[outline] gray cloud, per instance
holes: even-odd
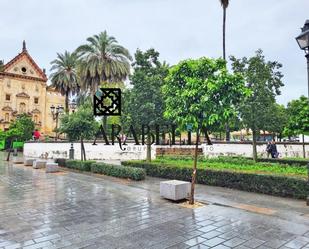
[[[218,0],[113,0],[56,0],[50,1],[28,0],[23,2],[16,0],[2,0],[0,4],[1,15],[0,26],[0,58],[8,61],[18,53],[21,49],[22,40],[25,39],[30,53],[42,67],[49,69],[50,63],[55,57],[57,52],[74,49],[79,45],[85,42],[86,38],[106,29],[110,35],[115,36],[121,44],[125,46],[133,53],[137,48],[144,49],[153,47],[161,53],[161,58],[172,64],[182,59],[199,57],[203,56],[218,57],[222,55],[222,10]],[[307,84],[305,59],[294,38],[299,34],[300,28],[308,17],[309,0],[231,0],[227,15],[227,54],[239,57],[253,55],[254,51],[260,48],[264,50],[267,59],[280,61],[283,65],[284,80],[285,86],[282,90],[282,95],[278,97],[278,102],[283,103],[307,93]]]

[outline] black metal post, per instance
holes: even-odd
[[[307,76],[308,84],[308,90],[307,88],[308,92],[308,99],[309,97],[309,51],[305,56],[307,60],[307,74],[308,78]]]
[[[71,147],[69,151],[69,158],[70,160],[74,160],[74,150],[73,143],[71,143]]]
[[[308,162],[307,167],[308,176],[307,183],[307,189],[309,189],[309,164]],[[309,206],[309,192],[308,190],[306,202],[307,206]]]

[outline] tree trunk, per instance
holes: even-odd
[[[11,143],[7,157],[6,161],[9,161],[10,160],[10,156],[13,146],[13,142],[14,138],[13,140],[12,138]]]
[[[106,132],[108,132],[107,127],[107,116],[103,116],[103,127]]]
[[[151,162],[151,138],[149,133],[147,136],[147,141],[146,145],[147,149],[147,154],[146,158],[147,162]]]
[[[252,133],[253,137],[252,141],[253,149],[253,159],[256,163],[257,161],[257,145],[256,143],[257,135],[255,130],[253,130]]]
[[[65,112],[68,113],[69,113],[69,91],[66,91],[65,94]]]
[[[197,129],[196,140],[196,144],[194,154],[194,161],[192,177],[191,184],[191,191],[189,203],[191,205],[195,204],[194,203],[194,198],[195,186],[197,170],[197,161],[198,151],[199,135],[199,128]]]
[[[302,140],[303,154],[303,158],[306,158],[305,145],[305,140],[304,142],[305,138],[303,133],[302,135]]]
[[[85,149],[84,142],[82,143],[83,151],[83,155],[84,161],[88,160],[86,158],[86,153]]]
[[[80,141],[81,145],[81,161],[83,161],[83,154],[84,156],[83,151],[83,140],[81,137]]]

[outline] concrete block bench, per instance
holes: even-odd
[[[51,162],[47,162],[46,165],[46,173],[50,173],[59,172],[59,170],[58,163]]]
[[[44,160],[35,160],[33,163],[33,168],[36,169],[45,168],[46,167],[46,163],[48,163]]]
[[[175,180],[170,180],[168,181],[164,181],[160,182],[160,196],[164,198],[176,201],[185,199],[189,197],[190,195],[191,184],[192,183],[183,181]]]
[[[24,160],[24,165],[27,166],[33,166],[33,164],[36,159],[26,158]]]
[[[13,157],[13,163],[16,164],[23,164],[23,162],[24,162],[22,157]]]

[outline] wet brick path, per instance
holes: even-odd
[[[0,161],[0,248],[10,249],[15,248],[106,248],[110,249],[115,248],[213,248],[220,249],[235,248],[239,249],[252,248],[309,248],[309,230],[307,226],[264,215],[252,213],[232,208],[210,205],[195,209],[188,209],[161,199],[156,192],[148,191],[126,181],[69,172],[54,174],[47,174],[42,170],[36,170],[21,165],[9,166]]]

